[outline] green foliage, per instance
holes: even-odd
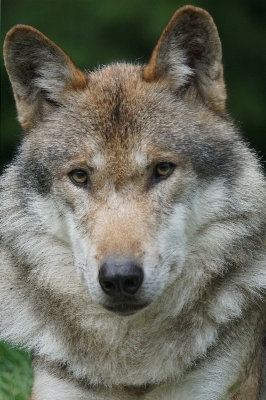
[[[24,351],[15,349],[6,343],[0,342],[0,400],[28,400],[32,383],[32,372],[30,359],[30,355]]]

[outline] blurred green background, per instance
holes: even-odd
[[[31,387],[32,383],[32,372],[30,362],[30,355],[20,350],[14,349],[10,345],[0,342],[0,400],[28,400]]]
[[[169,0],[39,0],[2,0],[2,42],[7,31],[14,25],[20,23],[33,25],[66,51],[80,68],[91,69],[111,61],[130,61],[143,63],[148,60],[152,50],[162,31],[177,8],[189,3],[204,8],[211,13],[218,27],[223,47],[223,54],[228,96],[228,109],[245,136],[262,158],[266,159],[266,32],[266,0],[226,0],[220,1],[206,0],[188,1]],[[0,400],[14,399],[19,400],[27,399],[31,377],[29,366],[29,356],[0,344]],[[11,159],[20,137],[21,130],[16,120],[16,113],[10,84],[1,59],[1,105],[1,155],[0,168]]]

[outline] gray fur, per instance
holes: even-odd
[[[198,8],[187,6],[177,11],[156,47],[148,66],[114,64],[87,74],[80,72],[65,54],[34,28],[23,26],[14,27],[7,35],[5,47],[6,64],[13,88],[19,115],[25,134],[16,156],[1,178],[0,338],[24,346],[33,351],[35,376],[31,400],[113,399],[174,400],[262,400],[265,392],[265,377],[262,347],[265,323],[266,256],[265,251],[266,201],[266,182],[257,158],[242,139],[225,110],[220,43],[216,28],[209,14]],[[144,271],[144,283],[134,299],[146,308],[127,316],[106,310],[114,301],[103,293],[98,282],[98,271],[102,263],[112,254],[135,258]],[[155,166],[161,162],[172,162],[176,167],[169,177],[160,181],[153,180]],[[69,173],[76,168],[85,168],[89,177],[86,185],[79,187],[69,179]],[[178,65],[177,83],[172,85],[174,68],[167,63],[175,59],[177,49],[195,59],[194,63],[185,56],[176,59]],[[195,54],[195,43],[189,47],[194,34],[197,42],[202,37],[202,52]],[[176,39],[177,47],[168,45]],[[191,29],[182,31],[185,25]]]

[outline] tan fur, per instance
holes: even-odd
[[[237,392],[231,397],[230,395],[229,400],[256,400],[258,397],[259,386],[261,373],[262,361],[262,355],[259,351],[255,356],[250,362],[247,366],[244,375],[242,383],[238,381],[235,385],[239,387],[235,389],[235,391],[232,387],[232,391]]]

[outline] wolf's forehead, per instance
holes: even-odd
[[[119,92],[124,90],[134,91],[137,87],[140,82],[144,82],[142,76],[143,67],[139,65],[135,65],[123,63],[118,63],[114,64],[111,64],[88,74],[88,87],[97,95],[101,95],[101,91],[104,94],[106,99],[115,99],[119,93]]]
[[[152,84],[143,80],[142,75],[142,67],[125,64],[116,64],[104,68],[88,75],[88,88],[86,100],[85,111],[87,107],[87,120],[92,132],[105,143],[103,144],[113,150],[120,148],[124,151],[132,146],[135,147],[140,143],[154,144],[154,140],[160,141],[162,132],[172,131],[177,129],[176,123],[178,120],[178,130],[182,125],[187,126],[184,122],[185,109],[183,103],[176,98],[167,89],[162,89],[160,85]],[[182,119],[178,117],[182,115]]]
[[[147,103],[153,101],[153,96],[148,85],[142,80],[142,67],[123,64],[116,64],[88,74],[88,87],[83,98],[81,103],[78,102],[74,105],[76,112],[74,116],[76,121],[82,123],[82,130],[87,125],[87,131],[91,140],[96,139],[104,148],[108,148],[113,151],[123,148],[123,152],[128,149],[138,146],[141,134],[146,131],[147,126],[151,127],[150,119],[152,107],[148,107]],[[98,156],[97,163],[101,162]],[[73,125],[70,120],[69,125]],[[71,114],[69,118],[71,121]]]
[[[122,149],[117,149],[117,153],[115,155],[107,150],[103,149],[98,149],[98,151],[94,152],[90,158],[89,162],[91,166],[92,166],[98,170],[104,169],[110,162],[113,164],[120,164],[124,165],[125,161],[131,165],[135,164],[134,165],[140,168],[145,168],[149,164],[150,160],[149,154],[145,150],[138,147],[133,147],[126,152],[122,152]]]
[[[90,102],[92,106],[96,106],[99,112],[103,111],[107,113],[108,109],[113,112],[112,117],[117,118],[119,112],[119,108],[129,103],[131,107],[134,106],[134,100],[136,97],[141,98],[145,92],[142,87],[143,82],[142,77],[142,69],[140,66],[136,66],[125,64],[114,64],[106,67],[95,72],[90,73],[88,76],[88,86],[90,98]],[[115,107],[116,110],[112,109]]]
[[[142,67],[125,64],[116,64],[88,74],[88,88],[76,97],[71,104],[71,113],[68,107],[64,113],[64,131],[60,125],[61,117],[59,112],[60,121],[56,125],[61,132],[60,147],[56,152],[57,157],[64,150],[70,153],[70,159],[77,158],[87,160],[94,167],[101,169],[106,165],[120,166],[128,163],[144,167],[151,163],[180,158],[184,159],[202,160],[210,146],[206,149],[205,137],[208,129],[201,121],[201,128],[198,122],[197,109],[188,110],[185,103],[170,92],[167,88],[163,88],[158,84],[152,84],[142,79]],[[48,133],[50,140],[54,141],[52,136],[57,135],[54,127]],[[213,121],[212,128],[220,129],[220,123]],[[210,149],[207,155],[211,156],[214,150]],[[206,121],[214,117],[208,114]],[[200,136],[199,131],[204,131]]]
[[[152,85],[143,80],[142,75],[142,67],[126,64],[115,64],[89,74],[88,79],[87,105],[92,112],[94,125],[99,123],[98,129],[98,133],[103,133],[108,136],[117,134],[126,136],[136,133],[139,128],[149,124],[155,114],[157,121],[162,113],[161,109],[168,106],[167,101],[169,96],[169,105],[171,108],[172,102],[170,93],[160,93],[163,91],[156,85]]]

